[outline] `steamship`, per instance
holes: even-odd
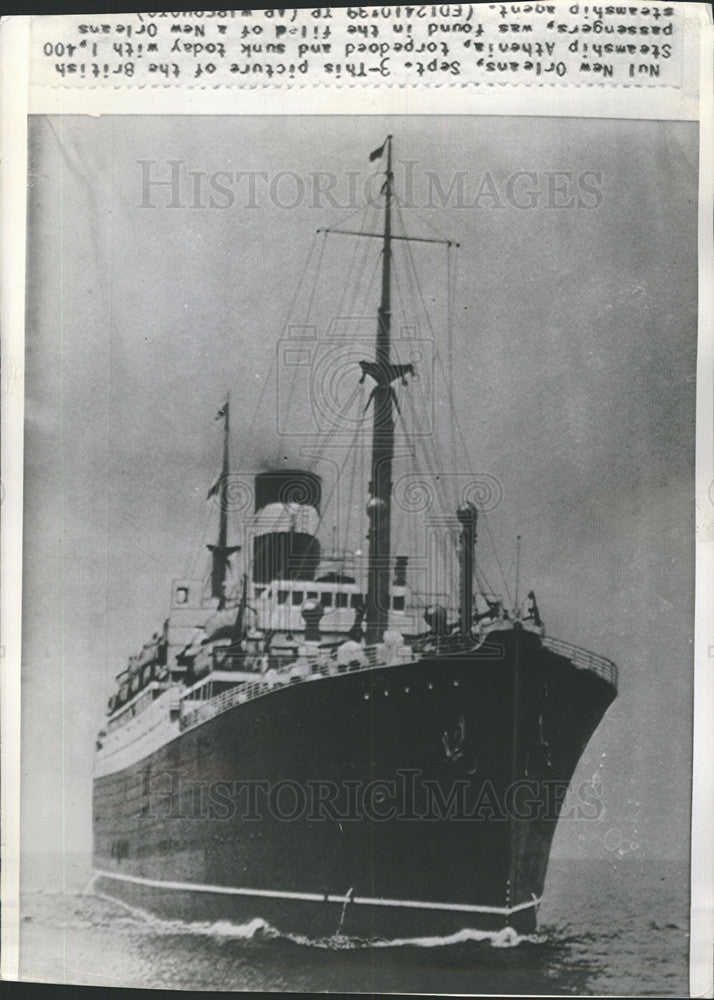
[[[323,936],[342,934],[370,939],[452,933],[463,928],[533,930],[543,892],[550,847],[566,791],[584,749],[617,691],[617,669],[610,660],[548,635],[533,590],[523,602],[506,587],[487,586],[479,539],[487,506],[465,488],[431,531],[452,560],[451,591],[430,575],[444,562],[428,548],[426,560],[396,551],[395,534],[416,535],[408,503],[395,503],[396,464],[418,460],[405,418],[420,366],[404,354],[405,339],[393,335],[399,249],[411,254],[413,241],[454,249],[448,240],[410,235],[399,228],[390,136],[369,158],[385,169],[378,220],[371,228],[318,230],[323,240],[351,238],[374,248],[378,299],[372,357],[357,359],[350,371],[356,397],[355,440],[364,441],[364,481],[354,440],[339,471],[359,503],[353,549],[348,538],[328,551],[325,477],[312,467],[263,467],[247,480],[231,471],[230,398],[222,407],[222,471],[207,495],[216,523],[206,576],[175,580],[165,623],[120,672],[96,741],[93,784],[94,869],[97,890],[163,916],[188,920],[263,920],[281,931]]]

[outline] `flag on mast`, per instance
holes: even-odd
[[[222,476],[220,476],[213,485],[208,492],[207,496],[207,500],[214,496],[218,494],[222,483]]]
[[[221,410],[220,410],[215,418],[217,420],[224,418],[228,412],[229,403],[227,401]]]
[[[378,148],[371,152],[369,157],[369,161],[372,162],[381,158],[384,152],[386,145],[387,140]]]

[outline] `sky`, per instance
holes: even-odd
[[[369,209],[361,213],[369,152],[394,133],[396,189],[411,179],[414,209],[403,209],[408,231],[458,241],[449,345],[440,322],[446,311],[444,253],[438,246],[414,249],[434,329],[418,319],[417,336],[451,363],[449,390],[475,471],[495,486],[498,502],[487,518],[512,584],[514,537],[523,535],[522,582],[535,588],[548,633],[610,657],[620,667],[620,692],[583,755],[575,781],[599,777],[604,810],[598,821],[561,821],[553,848],[559,856],[687,858],[689,837],[694,574],[694,427],[697,302],[697,131],[695,123],[500,117],[77,117],[31,118],[29,164],[22,708],[22,844],[25,852],[91,849],[91,764],[94,740],[114,676],[166,617],[171,581],[194,572],[211,523],[204,500],[219,465],[220,425],[213,418],[230,390],[233,467],[241,471],[297,458],[307,439],[275,434],[286,403],[268,379],[289,324],[305,321],[311,272],[321,252],[316,229],[371,221]],[[312,321],[324,332],[348,281],[351,249],[329,238],[323,255],[324,287]],[[413,396],[433,403],[433,445],[453,473],[448,447],[440,443],[447,391],[426,368]],[[567,208],[570,193],[549,195],[552,172],[566,172],[598,189]],[[290,429],[314,419],[316,400],[299,390],[287,418]],[[335,205],[312,191],[314,171],[335,176]],[[358,357],[377,312],[347,331]],[[429,171],[446,192],[458,173],[465,189],[443,208]],[[142,188],[144,161],[153,179],[180,178],[178,199],[167,186]],[[483,538],[482,568],[492,577],[498,569]],[[204,187],[211,176],[235,197]],[[245,174],[231,185],[219,171]]]

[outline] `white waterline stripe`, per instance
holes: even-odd
[[[508,916],[516,912],[540,905],[541,897],[509,907],[500,907],[470,904],[446,903],[378,898],[356,897],[328,894],[260,889],[155,880],[123,873],[95,870],[95,876],[128,882],[149,887],[171,890],[260,897],[343,904],[349,902],[358,905],[372,905],[418,909],[426,909],[472,913],[488,913]]]

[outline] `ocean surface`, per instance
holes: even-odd
[[[523,938],[510,931],[487,935],[467,928],[452,937],[372,942],[341,938],[314,940],[281,934],[258,918],[242,926],[229,923],[193,924],[160,920],[93,894],[91,882],[79,885],[81,873],[75,867],[64,875],[66,887],[25,870],[20,919],[20,967],[22,979],[98,985],[219,990],[493,993],[678,996],[688,993],[688,872],[686,864],[628,858],[615,861],[551,861],[537,934]]]

